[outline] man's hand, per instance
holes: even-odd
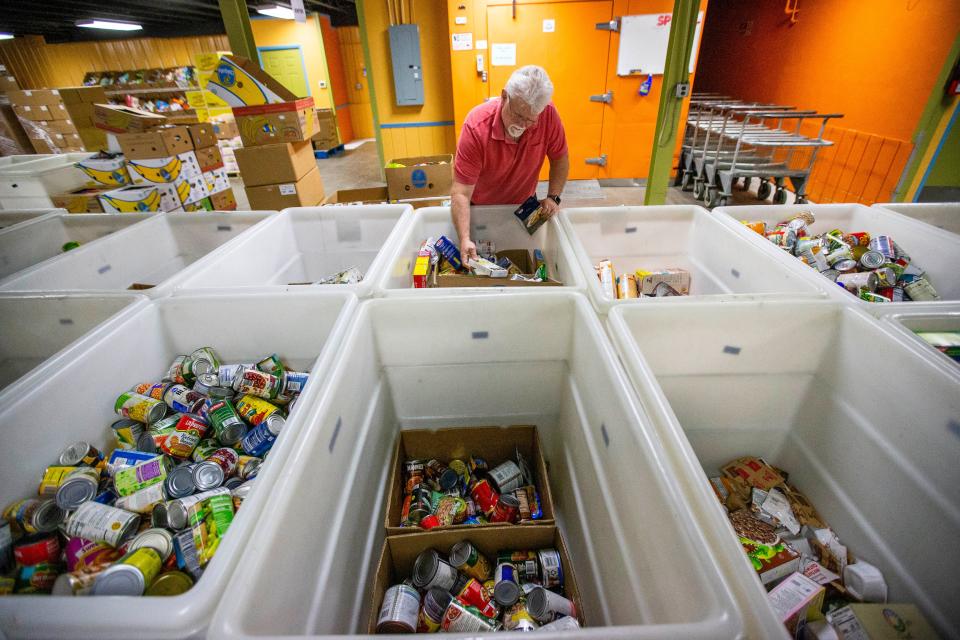
[[[543,216],[546,220],[552,217],[559,211],[559,206],[556,201],[549,197],[548,197],[540,201],[540,205],[542,209]]]
[[[461,260],[464,268],[468,268],[468,261],[471,259],[477,259],[478,255],[475,243],[468,239],[462,241],[460,248]]]

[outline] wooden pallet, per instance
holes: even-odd
[[[324,159],[341,155],[344,153],[345,149],[343,144],[342,144],[327,150],[315,150],[314,152],[315,158],[320,159]]]

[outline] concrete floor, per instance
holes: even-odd
[[[375,143],[371,140],[352,150],[348,150],[341,156],[317,160],[324,186],[325,193],[329,194],[340,189],[361,188],[385,185],[380,176],[380,166]],[[580,207],[599,207],[621,205],[643,205],[645,187],[600,187],[601,196],[579,199],[575,197],[564,198],[563,206]],[[692,192],[686,192],[674,187],[669,187],[665,204],[674,205],[690,204],[703,205],[694,198]],[[758,204],[756,193],[757,181],[753,181],[753,188],[749,193],[735,188],[732,205],[747,205]],[[238,204],[238,210],[248,210],[249,206],[240,178],[233,178],[231,181]]]

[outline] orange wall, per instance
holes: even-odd
[[[354,136],[350,111],[347,107],[349,103],[343,57],[338,37],[333,27],[329,15],[320,15],[320,23],[334,107],[336,111],[337,121],[341,142],[347,142],[353,140]]]
[[[299,23],[293,20],[266,18],[254,18],[250,20],[256,46],[261,47],[291,45],[300,46],[305,68],[310,94],[314,99],[317,108],[334,108],[333,100],[318,15],[310,12],[305,23]]]
[[[100,71],[193,65],[196,56],[201,53],[230,49],[226,35],[176,38],[134,38],[118,40],[56,44],[48,44],[39,36],[18,37],[12,40],[0,41],[0,60],[17,79],[21,87],[31,89],[64,87],[80,85],[87,71]]]
[[[349,109],[353,131],[356,138],[371,138],[375,137],[371,105],[367,70],[364,62],[361,40],[358,26],[336,28],[344,63],[344,70],[347,86]]]
[[[759,100],[846,114],[826,135],[836,144],[821,154],[811,178],[810,197],[819,202],[865,201],[888,201],[913,148],[910,139],[960,26],[960,3],[955,0],[928,0],[922,3],[899,0],[803,0],[800,4],[799,22],[791,27],[781,2],[762,0],[728,0],[718,4],[708,15],[698,68],[696,90],[718,92],[748,100]]]

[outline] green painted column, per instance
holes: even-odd
[[[699,0],[675,0],[673,10],[662,84],[658,115],[644,201],[645,205],[661,205],[665,203],[667,189],[669,185],[676,139],[678,135],[682,135],[684,124],[680,120],[683,99],[676,97],[676,84],[689,82],[689,66],[699,8]]]
[[[254,61],[258,60],[256,47],[252,31],[246,0],[218,0],[221,13],[232,53]]]
[[[385,180],[384,168],[385,163],[375,84],[373,74],[373,68],[368,38],[368,27],[365,14],[364,0],[356,0],[356,7],[358,18],[360,36],[366,71],[366,78],[369,89],[373,123],[378,154],[380,165],[381,179]]]

